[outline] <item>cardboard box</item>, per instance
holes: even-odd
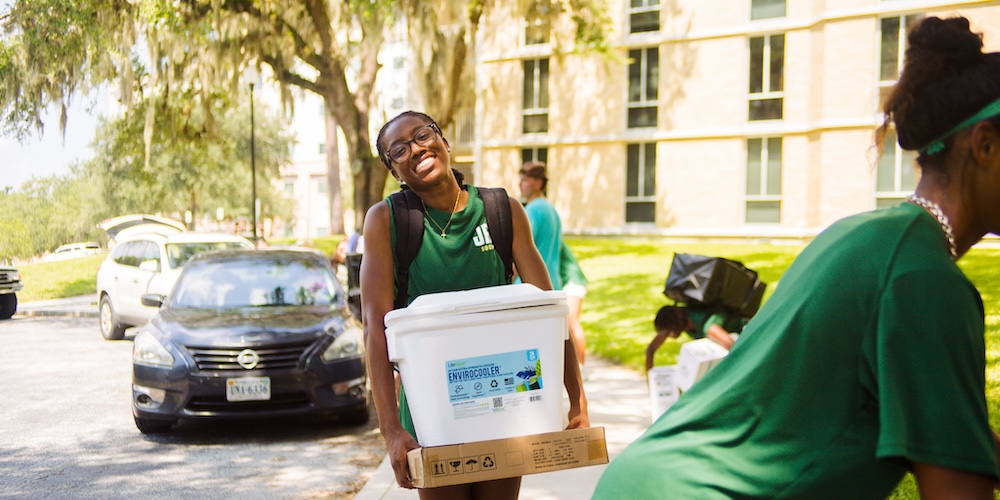
[[[707,338],[690,341],[682,345],[678,359],[678,367],[676,385],[681,391],[688,391],[692,385],[723,359],[729,353],[724,347]]]
[[[506,478],[609,463],[604,427],[592,427],[508,438],[432,447],[417,448],[408,453],[409,472],[415,485],[419,488],[428,488]]]

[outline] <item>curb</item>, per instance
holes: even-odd
[[[77,311],[55,310],[30,310],[20,310],[16,311],[13,317],[60,317],[83,318],[99,318],[99,312],[95,311]]]

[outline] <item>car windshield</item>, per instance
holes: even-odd
[[[166,244],[166,251],[170,269],[176,269],[182,266],[196,254],[204,251],[243,248],[246,246],[239,242],[231,241],[225,242],[200,242],[178,243],[170,243]]]
[[[200,264],[185,271],[172,294],[172,308],[234,308],[268,306],[310,305],[329,305],[337,302],[339,289],[329,268],[317,261],[287,259],[254,259]]]

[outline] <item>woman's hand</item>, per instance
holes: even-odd
[[[389,433],[382,433],[386,443],[388,453],[396,480],[400,487],[408,489],[415,488],[410,476],[408,466],[407,453],[413,449],[421,447],[406,430],[401,427],[396,430]]]

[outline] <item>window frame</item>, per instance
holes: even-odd
[[[630,62],[632,60],[631,53],[637,50],[640,54],[640,60],[635,63],[629,62],[626,68],[627,73],[625,123],[627,129],[640,129],[657,128],[659,124],[659,115],[658,111],[659,103],[659,78],[660,56],[659,45],[654,46],[632,47],[628,49]],[[648,109],[653,108],[655,117],[653,124],[633,125],[630,118],[633,109]],[[650,77],[649,55],[652,51],[656,55],[657,79],[656,85],[653,89],[656,94],[655,99],[650,99],[647,94],[648,86],[648,81]],[[632,80],[631,70],[634,63],[639,65],[639,79],[640,97],[639,101],[633,101],[631,96]]]
[[[540,162],[547,165],[548,146],[533,146],[529,147],[521,147],[521,155],[522,165],[529,162]]]
[[[744,179],[744,224],[752,225],[771,224],[781,224],[781,210],[783,199],[784,151],[784,136],[769,136],[747,137],[744,142],[745,152]],[[760,175],[758,188],[759,194],[750,194],[750,145],[751,141],[760,141],[760,154],[759,161]],[[769,165],[771,153],[770,141],[774,139],[780,140],[780,156],[778,166],[778,188],[777,193],[769,193]],[[778,203],[778,217],[776,221],[749,221],[751,204]]]
[[[662,30],[662,21],[660,13],[661,7],[658,0],[640,0],[644,5],[637,7],[632,7],[631,2],[626,2],[625,6],[626,10],[625,15],[626,27],[626,31],[628,35],[642,34],[647,33],[655,33]],[[657,22],[656,29],[640,31],[634,31],[632,21],[633,15],[645,13],[657,11]]]
[[[646,141],[644,142],[629,142],[625,144],[626,151],[625,176],[623,187],[623,220],[626,225],[656,224],[657,192],[656,180],[658,151],[659,144],[655,141]],[[630,149],[635,146],[638,152],[637,164],[639,168],[637,183],[637,195],[629,195],[630,179],[629,175]],[[652,206],[653,220],[639,220],[635,221],[629,220],[629,208],[630,204],[648,204]],[[646,194],[646,180],[651,169],[653,185],[651,194]],[[651,163],[647,157],[646,152],[651,149],[654,157]]]
[[[788,0],[782,0],[783,4],[783,13],[779,16],[759,17],[755,18],[753,15],[754,11],[754,4],[756,0],[750,0],[747,5],[748,9],[748,19],[753,22],[766,20],[773,19],[778,19],[787,17]]]
[[[746,55],[748,80],[746,85],[747,93],[747,122],[784,120],[784,79],[786,66],[785,61],[787,42],[787,32],[773,32],[754,35],[747,38]],[[779,90],[771,90],[772,56],[772,37],[782,36],[782,61],[781,76],[782,82]],[[780,100],[781,116],[777,118],[752,118],[751,105],[756,101],[776,100]],[[755,75],[751,74],[753,67],[753,52],[752,48],[753,40],[760,38],[764,40],[761,65],[761,92],[753,92],[750,87]]]
[[[927,16],[923,12],[913,12],[915,13],[879,16],[877,20],[876,35],[877,35],[876,54],[877,67],[875,76],[876,82],[876,113],[882,114],[881,106],[883,99],[883,94],[895,85],[902,71],[906,45],[906,33],[911,25]],[[894,79],[883,79],[882,70],[882,62],[884,39],[883,24],[886,19],[898,19],[897,29],[896,70]]]
[[[546,86],[551,78],[550,67],[550,62],[548,57],[542,57],[538,58],[522,59],[522,69],[523,73],[522,80],[521,112],[522,116],[522,134],[541,134],[548,133],[548,121],[550,98],[547,87],[545,90],[545,102],[543,107],[542,103],[542,63],[544,60],[545,72],[545,79]],[[532,75],[533,102],[531,107],[525,108],[525,96],[523,95],[526,81],[528,77],[526,73],[526,65],[533,62]],[[543,130],[531,131],[526,131],[527,117],[544,116],[545,120],[545,125]]]
[[[913,193],[920,179],[920,172],[916,165],[917,152],[904,150],[899,146],[896,131],[892,128],[886,135],[883,145],[883,155],[878,156],[873,174],[873,198],[875,208],[879,208],[896,205],[904,200],[909,195]],[[879,190],[879,181],[883,166],[884,153],[889,151],[885,146],[891,142],[893,148],[891,151],[893,155],[893,190],[887,191]],[[904,171],[908,167],[912,172],[912,187],[904,186]]]
[[[522,19],[521,34],[521,41],[523,46],[544,46],[550,43],[552,31],[552,27],[550,19],[540,14],[536,19],[532,20],[531,15],[535,7],[542,3],[546,3],[548,9],[551,9],[551,2],[546,2],[535,0],[529,5],[525,15]],[[539,28],[544,34],[544,41],[529,41],[528,34],[530,28]]]

